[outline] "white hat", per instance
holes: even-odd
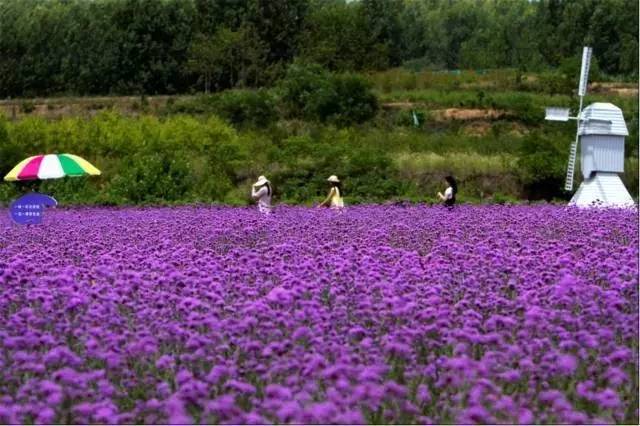
[[[267,183],[269,183],[269,181],[266,177],[262,175],[263,176],[259,176],[257,183],[256,181],[253,186],[261,186]]]
[[[327,180],[328,182],[339,183],[340,181],[336,175],[331,175]]]

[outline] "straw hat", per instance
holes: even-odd
[[[258,178],[257,182],[255,182],[253,186],[261,186],[267,183],[270,183],[268,179],[264,176],[262,175]]]
[[[340,181],[336,175],[331,175],[327,180],[328,182],[339,183]]]

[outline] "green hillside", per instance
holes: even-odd
[[[409,200],[435,202],[434,192],[441,190],[443,175],[452,174],[460,180],[460,200],[476,202],[567,199],[562,189],[568,148],[575,134],[575,124],[544,122],[544,106],[576,107],[577,99],[571,95],[545,93],[542,74],[526,74],[516,84],[517,72],[508,70],[482,72],[464,71],[457,73],[413,72],[400,69],[366,75],[332,74],[307,66],[293,67],[279,84],[269,89],[224,91],[212,95],[147,97],[57,98],[4,101],[0,106],[5,118],[0,121],[0,171],[4,174],[24,156],[47,152],[71,152],[86,157],[103,171],[102,177],[42,182],[39,189],[53,194],[63,203],[109,204],[215,202],[237,204],[249,203],[248,188],[257,175],[266,174],[274,182],[277,199],[281,202],[310,204],[319,200],[326,188],[324,180],[330,173],[344,177],[347,201],[351,203]],[[608,101],[622,107],[631,133],[627,145],[624,180],[636,197],[638,190],[638,128],[637,87],[630,83],[593,83],[585,102]],[[1,184],[0,199],[6,203],[26,188],[24,184]]]

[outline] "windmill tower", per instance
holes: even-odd
[[[594,103],[582,110],[583,100],[586,93],[588,74],[592,51],[590,47],[584,47],[583,52],[580,81],[578,90],[579,100],[578,114],[574,117],[569,117],[569,108],[547,108],[545,119],[552,121],[566,121],[572,119],[577,121],[576,137],[571,146],[569,156],[564,190],[572,191],[578,144],[580,144],[580,156],[583,181],[571,200],[569,204],[584,207],[595,206],[610,207],[633,206],[634,202],[618,174],[624,172],[624,139],[628,132],[622,111],[611,103]]]

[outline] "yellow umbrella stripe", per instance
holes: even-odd
[[[23,160],[14,167],[4,178],[5,181],[17,181],[18,179],[18,175],[26,165],[28,163],[37,156],[32,156]]]
[[[78,156],[71,154],[63,154],[66,156],[74,160],[87,174],[92,175],[99,175],[102,173],[97,168],[90,163],[84,159]]]

